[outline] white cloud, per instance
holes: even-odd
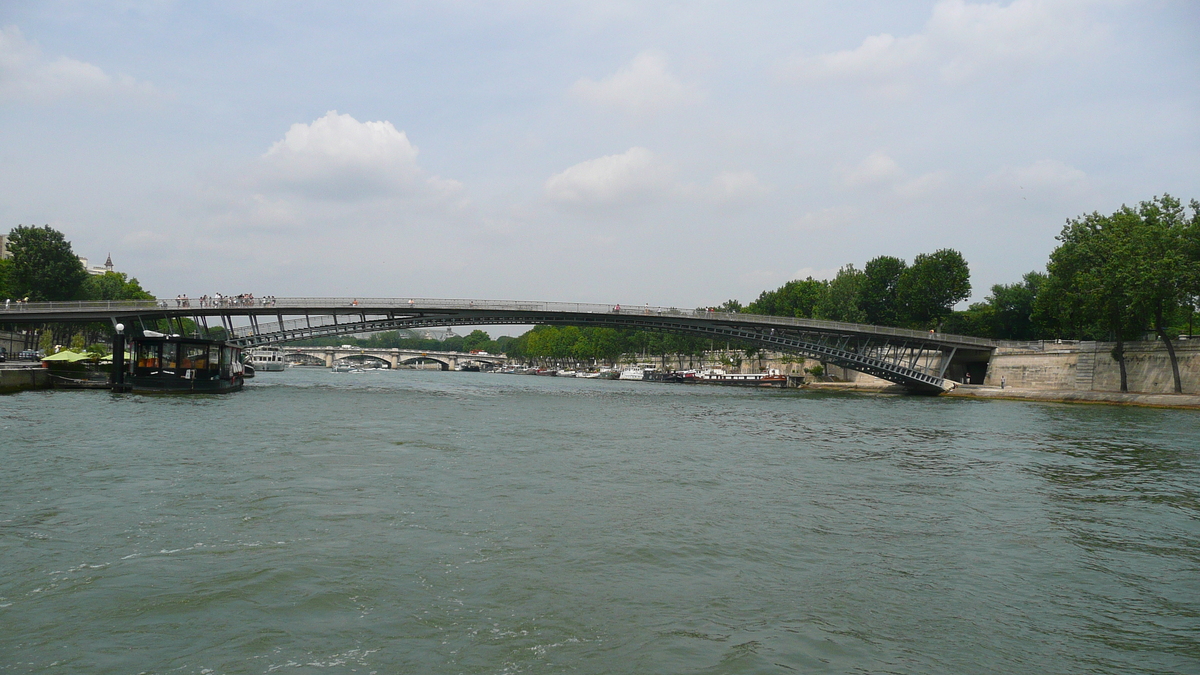
[[[739,202],[751,200],[769,193],[771,188],[762,184],[754,173],[747,171],[739,172],[723,172],[714,177],[705,192],[711,200],[719,202]]]
[[[331,111],[310,124],[296,123],[260,159],[259,187],[323,198],[349,200],[370,197],[421,194],[446,197],[458,193],[462,186],[457,181],[427,176],[417,163],[418,149],[411,144],[406,134],[386,121],[359,122],[350,115]]]
[[[695,89],[685,84],[669,72],[665,58],[660,54],[653,52],[643,52],[634,58],[632,62],[614,74],[597,82],[586,78],[577,81],[570,87],[570,93],[579,99],[597,105],[618,109],[635,116],[651,114],[697,100],[700,96]]]
[[[933,171],[912,178],[893,158],[882,152],[878,151],[873,153],[856,165],[841,172],[842,184],[850,188],[869,188],[877,190],[889,190],[893,195],[906,199],[914,199],[930,194],[945,185],[949,178],[949,173],[943,170]]]
[[[893,192],[899,197],[910,199],[922,197],[935,192],[946,184],[949,178],[949,172],[940,170],[923,174],[912,179],[901,182],[893,188]]]
[[[829,207],[816,211],[808,212],[798,218],[795,224],[795,228],[802,231],[811,233],[825,230],[842,229],[851,225],[858,212],[853,207],[845,206]]]
[[[1100,0],[1015,0],[1007,5],[992,3],[971,3],[964,0],[942,0],[936,4],[923,32],[901,38],[885,34],[866,37],[857,48],[795,59],[790,66],[795,75],[805,79],[864,81],[894,90],[905,87],[908,79],[922,73],[923,68],[947,82],[961,82],[986,71],[1008,66],[1043,65],[1049,60],[1085,52],[1099,43],[1107,30],[1091,18],[1089,10]]]
[[[653,153],[643,147],[634,147],[621,154],[604,156],[574,165],[548,179],[544,187],[547,197],[553,201],[566,204],[616,204],[633,201],[640,201],[665,195],[673,190],[671,168],[659,161]]]
[[[872,185],[892,181],[903,176],[903,173],[896,161],[884,153],[876,151],[867,157],[854,167],[844,172],[843,177],[843,183],[849,187],[855,187]]]
[[[1078,184],[1086,180],[1087,176],[1085,172],[1057,160],[1044,159],[1027,166],[1004,169],[998,175],[1019,187],[1059,187]]]
[[[839,268],[829,268],[819,269],[811,267],[805,267],[796,271],[791,278],[794,280],[804,280],[810,277],[816,280],[829,280],[834,278],[839,270]]]
[[[804,77],[833,79],[888,76],[928,59],[930,55],[928,41],[924,36],[916,35],[898,39],[888,33],[867,37],[858,48],[822,54],[814,57],[796,59],[793,65],[796,74]]]
[[[37,43],[26,39],[17,26],[8,26],[0,30],[0,100],[43,102],[72,98],[94,99],[123,94],[150,94],[154,89],[147,83],[138,82],[128,75],[110,75],[95,65],[64,56],[54,59],[47,58]]]

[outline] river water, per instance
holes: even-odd
[[[425,371],[337,374],[321,369],[260,374],[242,393],[207,397],[152,397],[91,392],[29,392],[0,399],[0,672],[123,673],[1127,673],[1200,672],[1200,413],[1184,411],[726,388]]]

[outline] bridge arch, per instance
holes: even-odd
[[[326,361],[322,358],[314,355],[296,351],[284,351],[284,359],[290,363],[307,366],[324,366]]]
[[[448,359],[427,355],[418,354],[399,358],[397,363],[406,365],[421,361],[430,361],[435,362],[441,365],[442,370],[450,370],[455,364]]]
[[[361,353],[359,354],[352,354],[340,357],[336,361],[351,362],[360,365],[366,365],[368,362],[377,367],[391,368],[391,363],[389,360],[373,354]]]

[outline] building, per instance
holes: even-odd
[[[11,254],[8,250],[8,246],[9,234],[0,234],[0,259],[7,259],[11,258]]]
[[[89,266],[88,259],[80,256],[78,258],[89,275],[101,275],[113,271],[113,264],[111,258],[111,254],[109,254],[104,265],[102,266]]]

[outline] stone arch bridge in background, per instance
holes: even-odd
[[[393,369],[405,364],[421,360],[438,362],[444,370],[454,370],[461,364],[472,363],[500,365],[507,362],[507,357],[503,355],[484,354],[448,351],[438,351],[392,348],[301,347],[296,346],[283,346],[282,350],[285,358],[293,355],[310,357],[319,360],[325,367],[332,367],[336,361],[358,357],[364,357],[386,363]]]

